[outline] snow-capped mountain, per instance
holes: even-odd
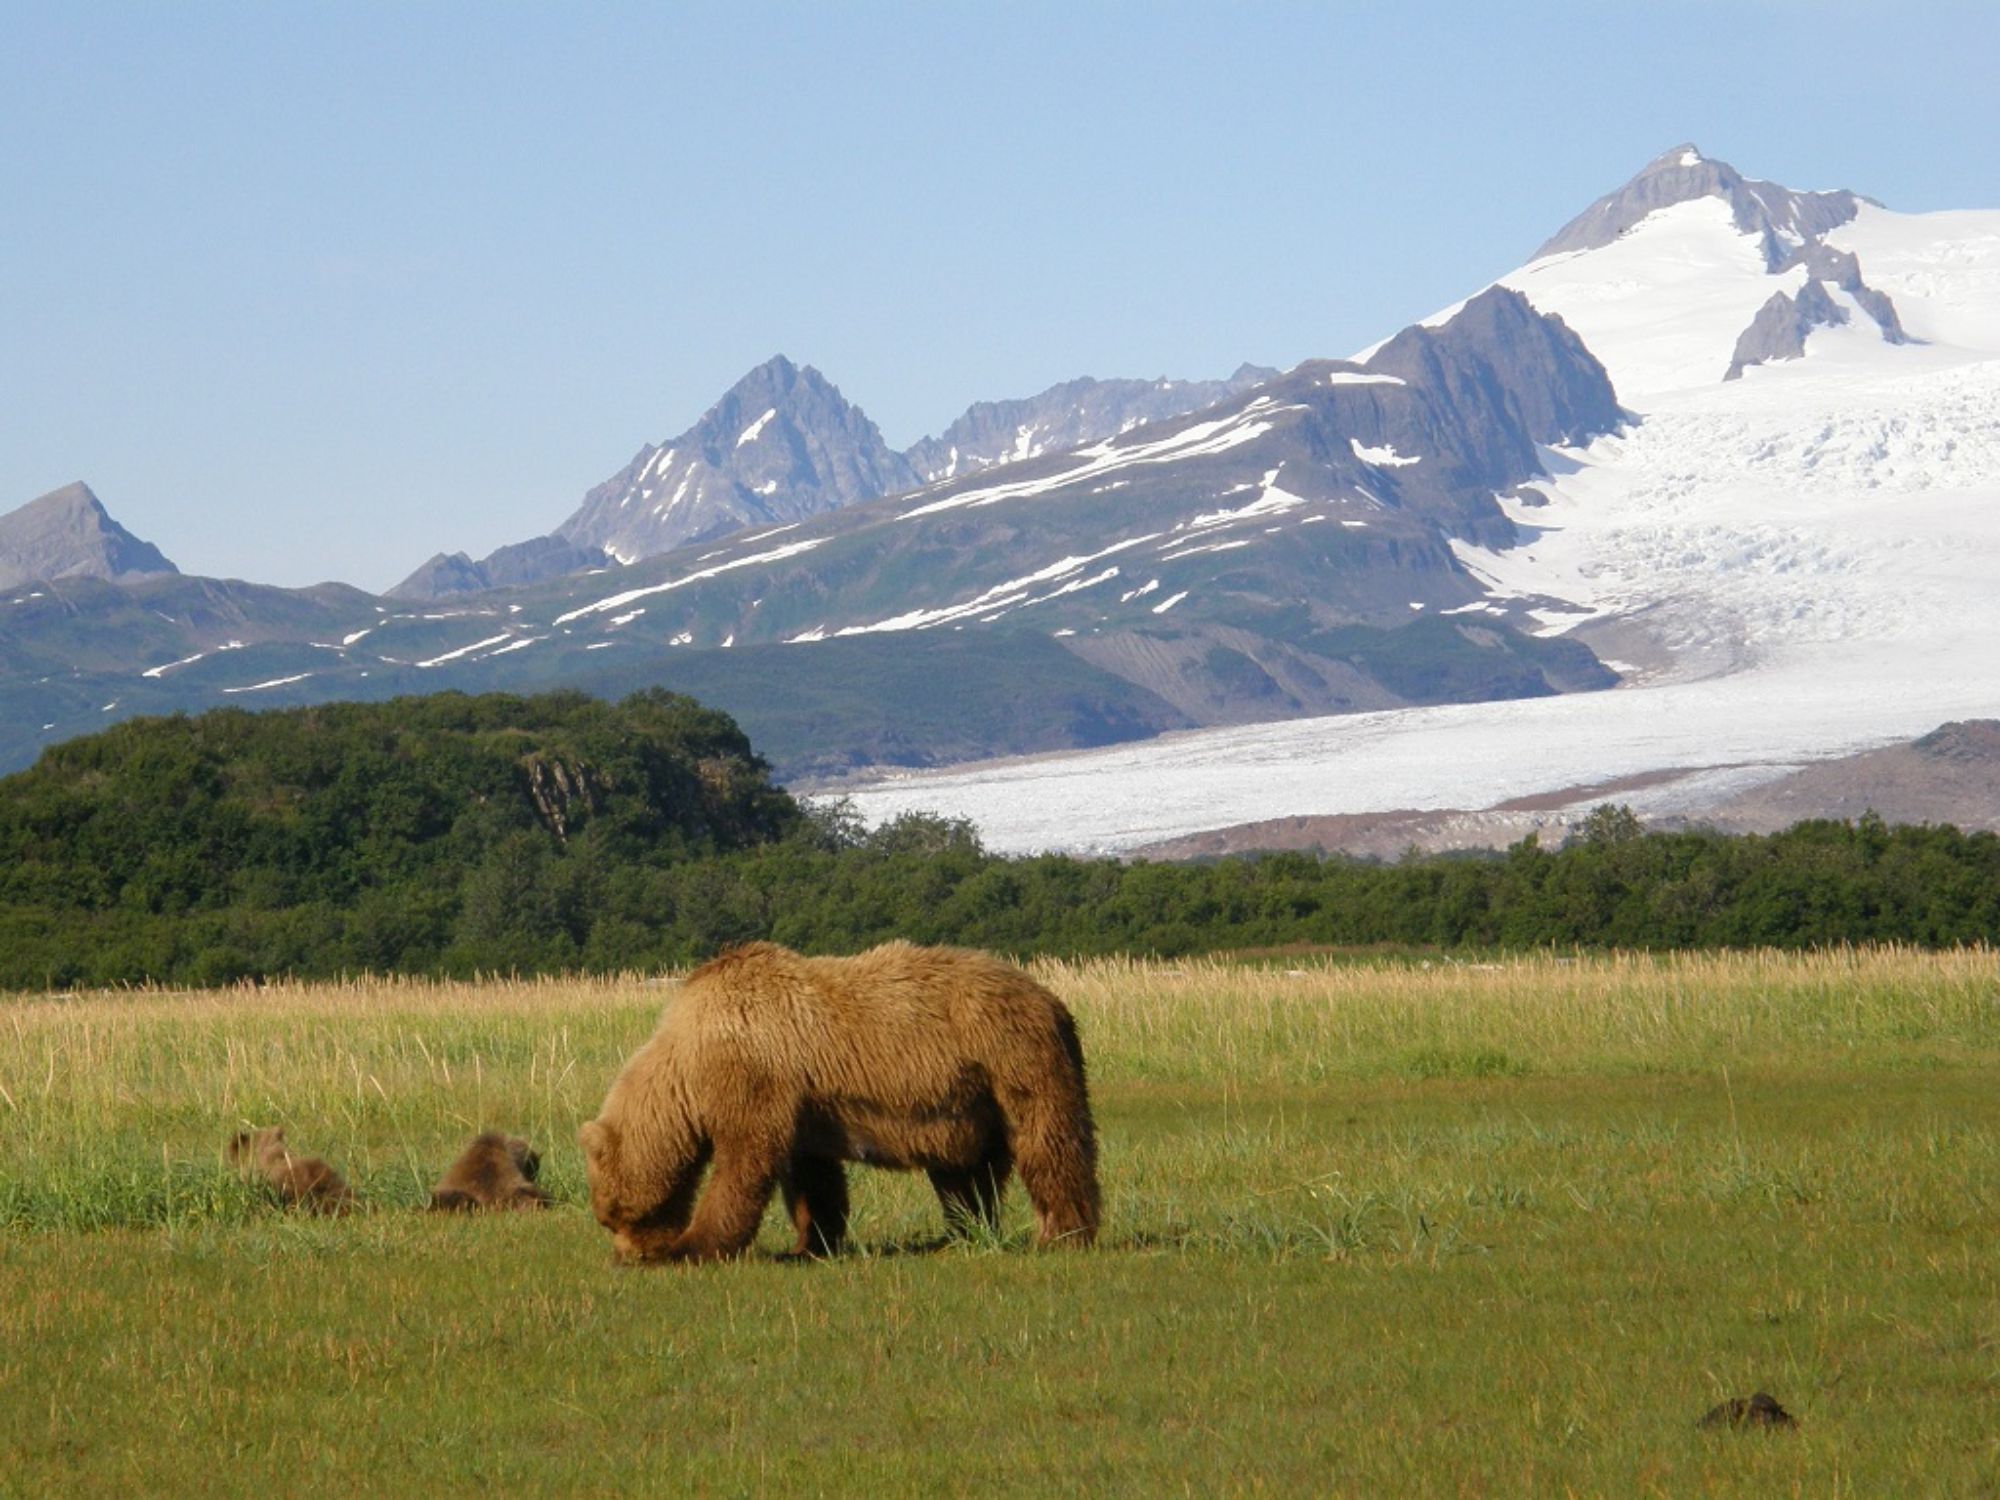
[[[587,493],[579,509],[552,534],[503,547],[477,562],[465,553],[437,554],[388,592],[390,597],[423,601],[523,585],[616,563],[626,565],[730,532],[792,521],[934,481],[1063,451],[1124,433],[1143,423],[1184,415],[1256,386],[1279,372],[1245,363],[1226,381],[1074,379],[1025,399],[976,403],[942,433],[898,454],[886,448],[874,424],[817,371],[779,356],[746,375],[691,430],[658,445],[648,444],[619,473]]]
[[[1452,546],[1505,547],[1516,531],[1498,500],[1543,477],[1549,445],[1584,443],[1623,421],[1604,371],[1571,332],[1511,290],[1495,287],[1434,328],[1408,329],[1363,363],[1316,360],[1199,412],[1143,425],[1074,449],[524,587],[429,604],[326,597],[299,611],[292,633],[268,623],[276,601],[256,598],[259,619],[204,629],[178,608],[120,594],[38,596],[3,619],[27,634],[62,625],[46,659],[58,659],[83,618],[100,640],[123,636],[130,665],[63,684],[52,735],[83,713],[198,707],[220,701],[289,702],[448,688],[668,683],[728,707],[793,770],[886,759],[906,763],[1124,739],[1189,725],[1606,687],[1614,680],[1584,646],[1523,636],[1530,603],[1491,604]],[[704,440],[747,450],[779,423],[751,401],[719,406]],[[671,465],[641,457],[623,491]]]
[[[75,482],[44,495],[0,518],[0,589],[38,581],[84,578],[124,581],[174,573],[178,570],[156,547],[135,537],[111,517],[87,484]]]
[[[1922,735],[1947,719],[2000,718],[2000,302],[2000,213],[1899,214],[1852,194],[1781,190],[1677,147],[1496,285],[1351,361],[1314,361],[1199,410],[871,500],[863,469],[830,460],[822,434],[790,436],[818,378],[789,365],[698,423],[688,471],[678,441],[646,450],[560,533],[471,564],[482,592],[435,605],[164,578],[121,587],[86,578],[19,590],[0,612],[11,716],[0,727],[0,762],[20,764],[38,744],[130,712],[467,688],[678,686],[734,712],[790,770],[928,762],[1187,733],[1090,756],[879,785],[856,794],[872,814],[917,807],[972,815],[997,845],[1126,847],[1222,825],[1298,815],[1561,802],[1611,788],[1644,811],[1685,814],[1808,761]],[[667,512],[692,471],[725,500],[756,494],[802,446],[806,470],[855,498],[794,520],[771,520],[620,565],[600,551],[620,518]],[[819,415],[873,434],[835,392]]]
[[[1901,214],[1851,193],[1802,194],[1756,182],[1680,146],[1561,231],[1537,258],[1500,280],[1573,329],[1607,369],[1631,424],[1548,454],[1552,478],[1498,498],[1516,533],[1501,544],[1453,540],[1489,608],[1527,614],[1542,639],[1584,641],[1626,677],[1618,692],[1237,727],[1039,765],[906,780],[857,794],[871,816],[917,806],[973,816],[1000,847],[1130,846],[1228,824],[1302,815],[1492,806],[1513,798],[1615,794],[1644,812],[1685,816],[1806,763],[1906,739],[1949,721],[2000,715],[2000,211]],[[1766,312],[1781,295],[1798,314],[1780,319]]]
[[[1430,699],[1606,686],[1612,680],[1585,651],[1528,651],[1450,552],[1452,543],[1505,545],[1514,531],[1494,497],[1541,476],[1544,445],[1587,440],[1622,420],[1602,370],[1568,331],[1507,289],[1493,289],[1436,329],[1412,329],[1380,348],[1367,365],[1316,360],[1221,404],[1059,455],[1013,464],[785,527],[752,532],[621,572],[556,584],[566,602],[509,623],[539,650],[573,649],[577,638],[625,649],[721,647],[1003,628],[1052,634],[1081,659],[1162,699],[1197,724]]]
[[[905,453],[924,483],[950,479],[1000,465],[1058,453],[1127,432],[1133,427],[1198,411],[1273,379],[1280,371],[1244,363],[1227,380],[1151,380],[1082,378],[1058,384],[1028,398],[976,403],[938,435],[921,440]]]

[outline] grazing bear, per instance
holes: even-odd
[[[845,1238],[848,1205],[843,1161],[926,1171],[950,1221],[995,1223],[1007,1176],[1018,1171],[1033,1204],[1040,1244],[1087,1245],[1099,1227],[1094,1134],[1077,1028],[1064,1005],[1019,968],[983,953],[894,942],[852,958],[810,959],[766,942],[733,949],[695,971],[665,1007],[653,1038],[626,1063],[597,1118],[580,1128],[594,1213],[626,1260],[703,1260],[738,1255],[750,1245],[774,1187],[781,1189],[801,1254],[833,1254]]]
[[[489,1131],[476,1136],[433,1188],[428,1206],[431,1210],[534,1209],[548,1207],[550,1196],[534,1182],[541,1161],[526,1140]]]
[[[285,1143],[283,1127],[271,1127],[238,1133],[227,1144],[224,1155],[246,1181],[265,1183],[285,1206],[330,1215],[348,1212],[358,1203],[343,1177],[323,1159],[295,1156]]]

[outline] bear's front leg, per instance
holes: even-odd
[[[783,1152],[764,1147],[718,1142],[713,1162],[686,1229],[661,1248],[657,1258],[678,1261],[707,1261],[741,1256],[753,1241],[785,1159]]]

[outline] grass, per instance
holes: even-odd
[[[1850,953],[1518,961],[1478,966],[1093,962],[1040,968],[1082,1020],[1103,1141],[1108,1233],[1093,1254],[1032,1254],[1018,1190],[1000,1235],[940,1246],[937,1208],[910,1178],[855,1169],[857,1251],[825,1266],[757,1260],[698,1271],[618,1271],[585,1207],[574,1134],[665,995],[643,982],[402,983],[17,999],[0,1017],[0,1496],[91,1491],[752,1494],[767,1491],[1237,1493],[1993,1493],[2000,1478],[2000,974],[1995,954]],[[376,1209],[343,1222],[286,1218],[225,1174],[217,1152],[228,1130],[268,1122],[339,1164]],[[489,1123],[531,1136],[560,1205],[548,1215],[435,1218],[413,1210],[462,1139]],[[1801,1418],[1791,1433],[1698,1433],[1707,1406],[1766,1388]]]

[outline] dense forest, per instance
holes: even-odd
[[[1186,952],[1291,945],[1406,945],[1454,948],[1796,946],[1877,940],[1946,945],[2000,940],[2000,838],[1946,828],[1815,821],[1769,837],[1645,833],[1627,810],[1602,807],[1561,850],[1527,841],[1495,856],[1411,858],[1392,865],[1294,854],[1177,864],[991,855],[963,822],[916,815],[867,830],[840,805],[803,806],[779,788],[734,721],[687,698],[654,690],[611,704],[574,693],[431,697],[258,713],[235,710],[135,721],[49,749],[32,769],[0,781],[0,986],[17,989],[394,971],[433,974],[654,967],[699,959],[730,943],[764,936],[812,951],[849,951],[892,936],[1026,953]]]

